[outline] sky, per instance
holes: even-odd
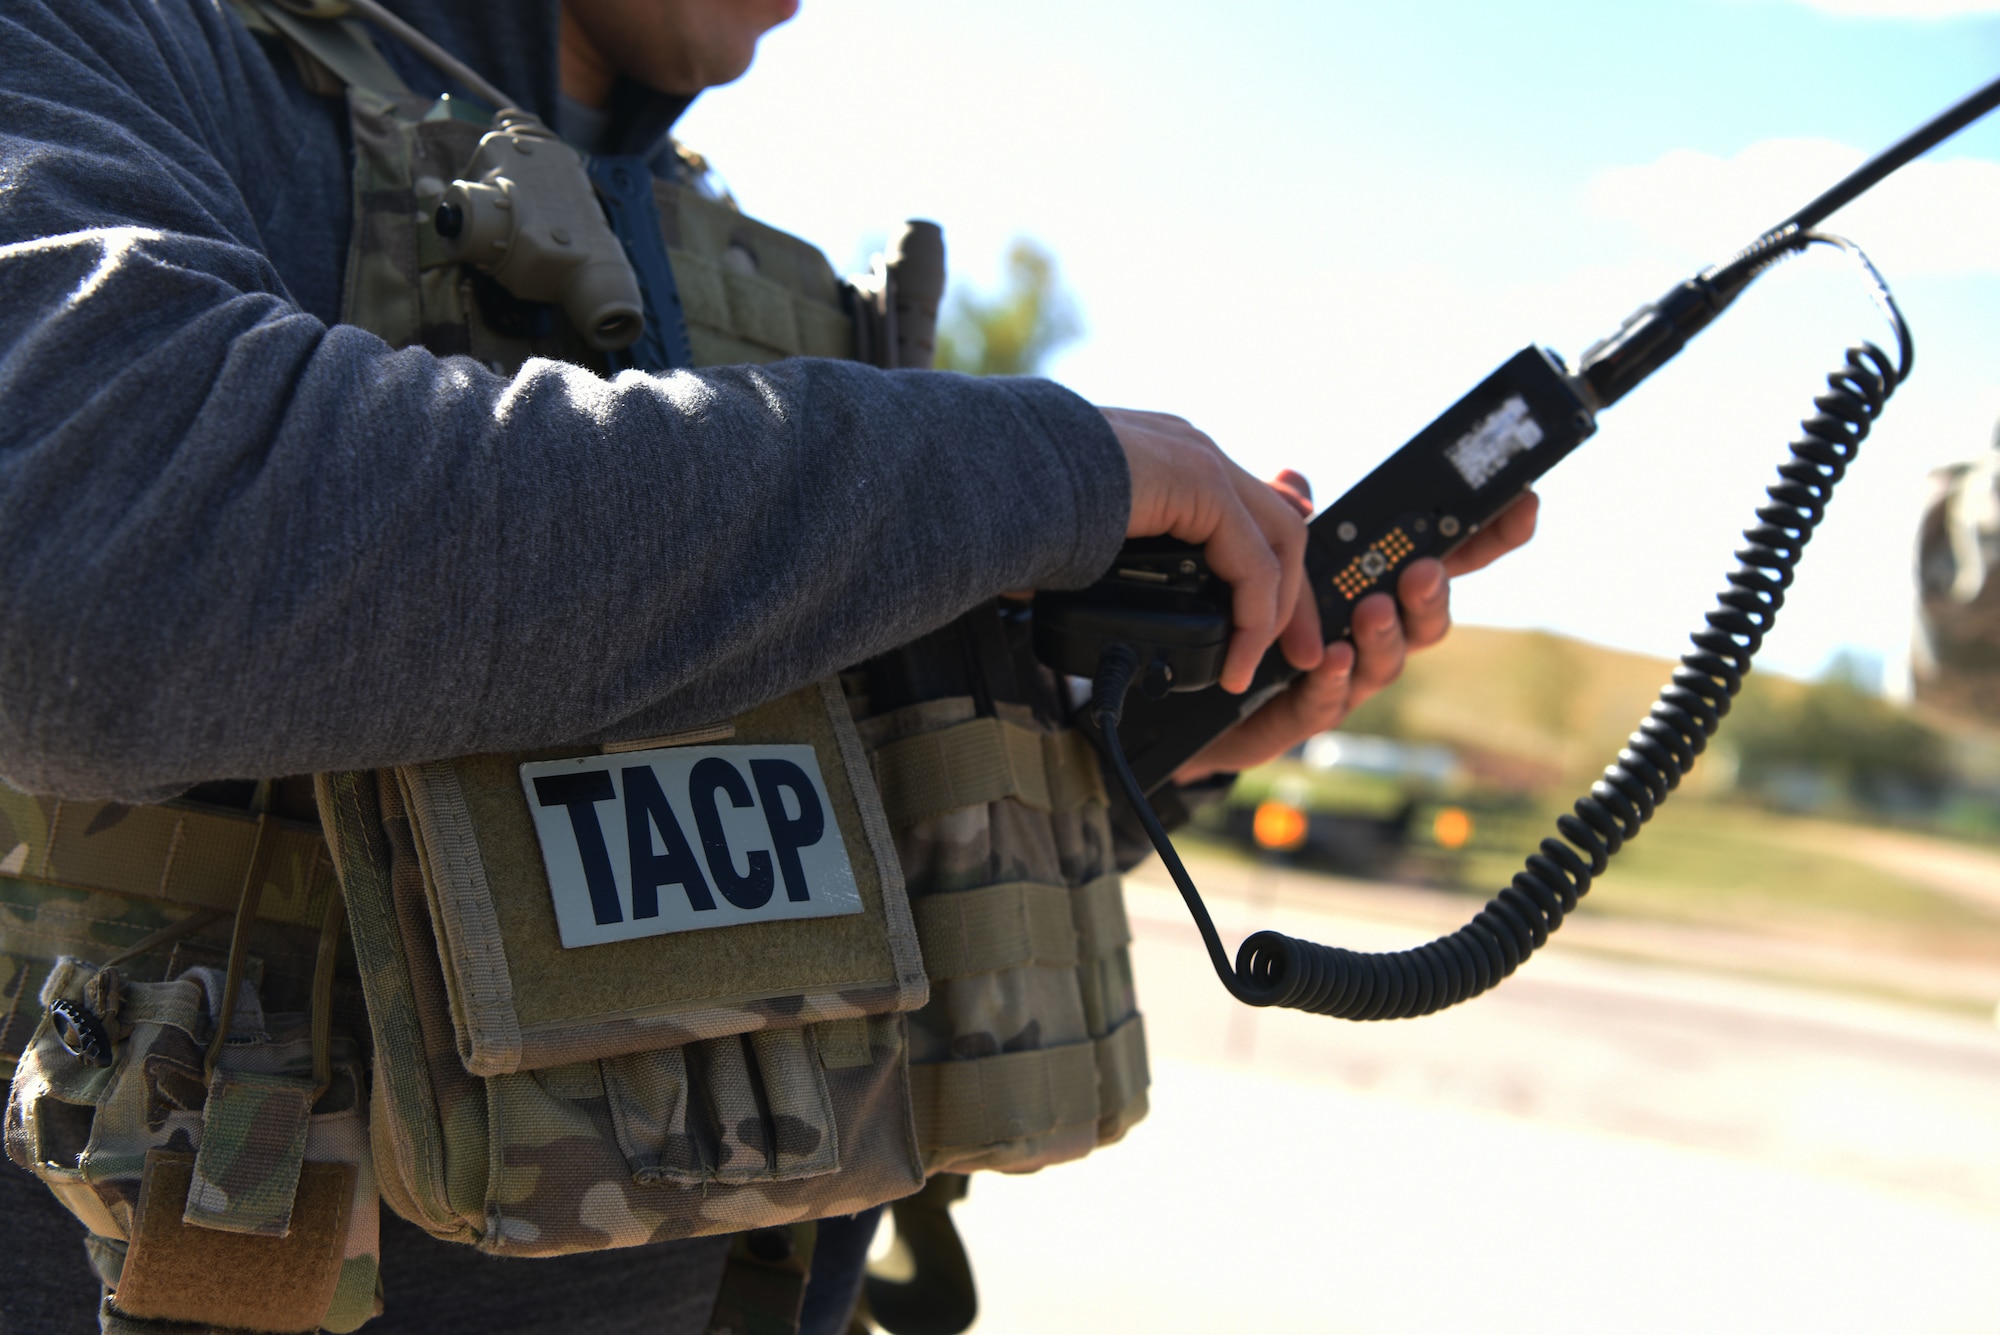
[[[942,222],[955,281],[990,287],[1010,239],[1031,236],[1055,255],[1087,331],[1047,372],[1094,402],[1181,413],[1258,474],[1298,467],[1327,503],[1525,344],[1548,345],[1572,360],[1637,306],[1739,247],[1875,152],[2000,73],[2000,0],[1396,0],[1210,0],[805,0],[799,18],[770,35],[744,80],[704,95],[680,124],[682,138],[711,157],[750,213],[816,242],[843,271],[855,271],[906,216]],[[1454,585],[1454,613],[1468,623],[1548,629],[1645,654],[1677,655],[1709,606],[1785,446],[1847,344],[1889,334],[1853,271],[1828,252],[1773,271],[1675,362],[1601,417],[1599,434],[1542,481],[1542,531],[1527,549]],[[1760,664],[1812,676],[1843,651],[1879,660],[1892,687],[1902,678],[1911,634],[1911,545],[1931,469],[1985,449],[2000,418],[2000,114],[1960,135],[1826,224],[1863,245],[1893,286],[1914,331],[1918,361],[1834,502]]]

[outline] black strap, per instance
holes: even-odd
[[[816,1243],[817,1225],[811,1221],[785,1226],[770,1226],[737,1234],[731,1243],[705,1335],[796,1335]]]
[[[967,1253],[949,1214],[950,1206],[965,1197],[969,1180],[963,1174],[940,1173],[932,1176],[923,1190],[890,1205],[898,1241],[915,1273],[901,1283],[871,1274],[864,1283],[868,1314],[876,1324],[893,1335],[958,1335],[972,1326],[978,1311],[976,1288]]]
[[[694,367],[684,311],[662,235],[661,222],[653,192],[653,174],[642,159],[632,156],[590,156],[585,161],[611,226],[632,265],[642,290],[645,330],[628,349],[608,355],[612,373],[632,368],[655,373]]]

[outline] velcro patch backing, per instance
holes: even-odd
[[[314,1331],[330,1307],[341,1272],[350,1206],[358,1170],[352,1162],[308,1162],[302,1166],[288,1234],[280,1239],[186,1225],[182,1219],[195,1161],[192,1155],[153,1150],[147,1155],[132,1240],[113,1302],[119,1311],[134,1317],[272,1332]]]

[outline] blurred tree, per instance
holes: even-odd
[[[1061,285],[1053,256],[1036,242],[1023,238],[1012,242],[1005,261],[1005,273],[1000,292],[990,295],[954,286],[947,297],[938,332],[936,365],[940,368],[978,375],[1023,375],[1036,373],[1055,351],[1079,337],[1082,328],[1072,299]]]
[[[1946,738],[1905,711],[1867,689],[1862,674],[1840,663],[1827,676],[1800,689],[1752,675],[1720,734],[1739,759],[1739,782],[1746,787],[1776,793],[1807,775],[1817,775],[1850,799],[1869,806],[1903,810],[1937,803],[1953,780],[1952,760]]]

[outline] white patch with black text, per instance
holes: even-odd
[[[1502,471],[1513,458],[1532,449],[1544,439],[1544,431],[1530,414],[1529,407],[1522,395],[1514,395],[1446,450],[1446,455],[1469,486],[1476,490]]]
[[[567,948],[743,923],[847,915],[864,908],[814,750],[804,744],[681,747],[523,763],[520,773],[546,867],[563,947]]]

